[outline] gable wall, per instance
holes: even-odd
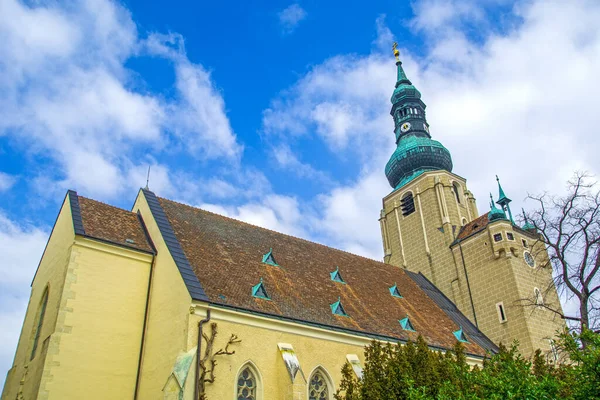
[[[153,273],[145,347],[143,357],[141,385],[139,395],[139,399],[161,399],[163,387],[179,353],[187,350],[188,327],[191,301],[190,295],[162,237],[141,190],[133,207],[134,212],[140,212],[157,251]]]
[[[64,316],[60,308],[66,271],[71,257],[71,250],[74,240],[74,232],[68,195],[61,208],[32,284],[30,298],[26,313],[13,364],[13,368],[9,371],[3,392],[2,399],[14,399],[20,391],[26,400],[35,398],[41,385],[42,394],[46,383],[51,377],[50,369],[52,354],[56,349],[60,340],[55,331],[55,325],[60,326]],[[49,288],[48,301],[35,357],[30,361],[34,332],[42,296],[47,285]],[[21,389],[20,381],[24,378],[24,384]],[[48,366],[43,373],[45,365]]]

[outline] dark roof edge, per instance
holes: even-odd
[[[376,340],[387,341],[399,343],[407,343],[408,340],[396,337],[378,334],[346,328],[339,327],[285,316],[263,312],[248,309],[220,303],[207,302],[208,305],[219,308],[231,309],[232,310],[248,314],[261,316],[289,322],[297,323],[308,326],[325,329],[327,330],[359,336]],[[428,344],[428,347],[434,350],[449,351],[453,349]],[[486,356],[465,352],[467,356],[484,360]],[[480,346],[484,350],[488,350]]]
[[[73,222],[74,230],[75,234],[78,235],[85,236],[85,232],[82,219],[78,196],[76,192],[72,190],[68,190],[67,195],[69,198]]]
[[[153,192],[148,189],[143,188],[141,190],[147,202],[151,212],[156,222],[160,232],[172,258],[178,268],[184,282],[192,299],[196,300],[207,301],[209,300],[201,284],[191,266],[185,254],[163,209],[159,202],[157,197]]]
[[[477,333],[482,339],[483,344],[478,340],[475,342],[486,351],[492,351],[497,353],[499,349],[495,343],[490,339],[462,313],[454,303],[438,288],[426,277],[421,272],[417,273],[406,270],[407,275],[423,290],[428,297],[438,305],[438,307],[444,311],[448,317],[460,327],[465,328],[467,335],[469,335],[469,331]],[[441,304],[436,298],[429,296],[428,292],[418,281],[425,282],[427,285],[429,290],[434,290],[438,295],[444,299],[445,304]],[[447,312],[445,307],[452,308],[452,311],[462,316],[460,321],[451,314]]]
[[[76,235],[78,236],[95,241],[102,242],[100,243],[108,244],[119,247],[129,250],[139,252],[146,254],[154,255],[155,253],[152,251],[146,250],[120,243],[109,240],[96,237],[83,234],[85,235]]]

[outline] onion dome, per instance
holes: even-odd
[[[490,206],[491,210],[488,214],[488,219],[489,221],[493,221],[502,219],[507,220],[505,212],[501,209],[499,209],[495,206],[492,195],[490,192]]]
[[[401,187],[426,171],[441,170],[452,171],[452,161],[450,153],[440,142],[431,139],[425,112],[426,105],[421,99],[421,94],[407,77],[402,67],[396,42],[394,44],[394,53],[396,57],[397,75],[397,81],[391,98],[392,108],[390,113],[394,119],[395,124],[396,148],[385,168],[385,173],[392,188],[397,189]]]

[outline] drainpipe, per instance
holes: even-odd
[[[147,325],[149,317],[149,308],[154,269],[156,260],[156,256],[154,253],[150,267],[147,294],[143,326],[140,348],[136,381],[134,395],[134,400],[138,399],[142,370],[143,357],[145,349],[145,338],[147,330]]]
[[[200,364],[201,350],[201,346],[202,332],[203,324],[210,321],[211,315],[211,310],[207,308],[206,318],[199,321],[198,326],[198,333],[197,346],[196,357],[197,359],[195,373],[195,382],[194,399],[199,400],[199,395],[198,391],[199,387],[199,381],[198,383],[199,377]]]

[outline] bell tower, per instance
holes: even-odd
[[[475,199],[467,187],[466,179],[452,172],[453,165],[450,152],[438,141],[432,139],[421,94],[405,74],[395,43],[397,79],[391,99],[396,147],[384,170],[392,190],[383,200],[380,220],[385,262],[414,272],[421,273],[442,291],[473,322],[493,341],[509,344],[516,339],[521,343],[521,353],[529,356],[537,347],[550,353],[550,338],[565,325],[541,306],[528,309],[521,305],[529,299],[536,304],[543,298],[560,306],[543,246],[539,244],[539,235],[533,230],[516,226],[509,206],[510,202],[498,180],[499,199],[490,203],[490,212],[479,217]]]

